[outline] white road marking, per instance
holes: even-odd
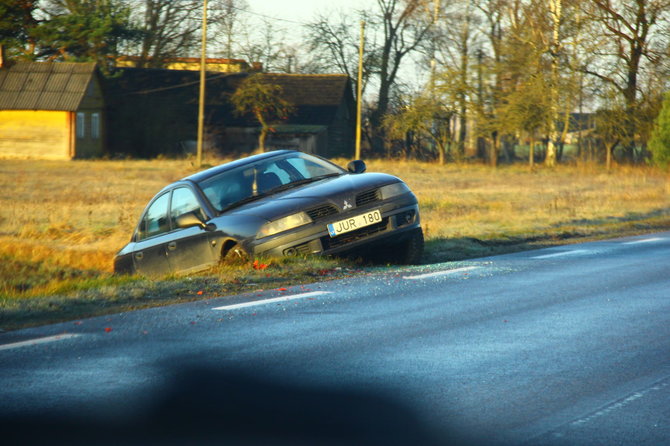
[[[532,259],[544,259],[562,256],[566,256],[573,255],[582,254],[590,252],[589,250],[578,249],[576,250],[575,250],[563,252],[538,256],[532,257]]]
[[[669,384],[666,382],[658,382],[650,387],[633,393],[619,400],[603,406],[593,413],[570,423],[571,426],[577,426],[585,424],[597,418],[605,416],[614,411],[625,407],[638,399],[643,398],[653,392],[665,389]]]
[[[73,338],[81,336],[78,334],[62,334],[58,335],[35,339],[25,341],[2,345],[0,345],[0,350],[6,350],[29,346],[32,346],[52,342]]]
[[[329,294],[332,294],[332,292],[320,291],[311,292],[294,295],[286,296],[282,296],[275,298],[242,303],[218,307],[213,308],[213,310],[230,310],[255,306],[278,302],[284,302],[297,299],[317,296]]]
[[[450,270],[440,271],[429,273],[411,276],[404,276],[403,279],[413,280],[417,280],[426,278],[437,277],[455,274],[470,271],[481,268],[478,266],[470,266],[468,267],[464,267]]]
[[[634,244],[647,243],[659,241],[663,241],[664,239],[662,238],[657,237],[653,238],[650,238],[633,241],[622,243],[625,245],[630,245]]]

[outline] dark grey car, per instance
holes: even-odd
[[[195,174],[167,186],[149,202],[130,241],[116,256],[114,264],[116,273],[136,273],[148,275],[195,272],[224,260],[252,258],[258,256],[283,256],[309,254],[355,254],[365,257],[374,254],[380,261],[402,263],[418,263],[423,250],[423,240],[417,198],[399,178],[381,173],[366,173],[363,161],[352,161],[346,170],[324,159],[300,152],[283,150],[253,156],[228,163]]]

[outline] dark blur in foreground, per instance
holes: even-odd
[[[439,435],[423,423],[412,411],[389,396],[360,389],[328,388],[277,384],[238,373],[223,372],[212,369],[194,369],[176,373],[168,386],[147,392],[147,397],[153,399],[142,415],[129,419],[121,411],[113,417],[107,409],[104,415],[93,412],[71,416],[54,413],[36,413],[8,416],[0,415],[0,429],[4,444],[21,445],[43,444],[58,445],[164,444],[289,445],[462,445],[467,443],[456,437],[446,438],[443,430]]]

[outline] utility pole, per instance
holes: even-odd
[[[198,168],[202,166],[203,143],[204,125],[205,86],[205,75],[207,34],[207,0],[203,0],[202,36],[201,47],[200,73],[199,96],[198,124],[197,133],[196,164]]]
[[[430,85],[431,93],[434,97],[435,93],[435,83],[437,63],[436,56],[436,43],[434,38],[431,44],[431,59],[430,68],[431,72]],[[434,6],[432,24],[434,29],[437,25],[439,14],[440,0],[434,0]]]
[[[437,65],[436,52],[437,54],[436,43],[436,38],[432,37],[431,48],[430,75],[429,85],[431,100],[435,101],[437,96],[436,85]],[[431,26],[434,32],[437,26],[440,4],[439,0],[434,0],[433,5],[434,6]],[[429,143],[432,150],[437,149],[438,153],[439,162],[441,165],[445,163],[445,152],[434,140]],[[438,112],[434,112],[431,125],[433,132],[438,132],[437,126],[441,125]],[[450,117],[448,125],[451,126],[452,119]]]
[[[360,21],[360,36],[358,69],[357,92],[357,107],[356,130],[355,159],[361,159],[361,123],[362,97],[362,83],[363,63],[364,39],[365,21]]]

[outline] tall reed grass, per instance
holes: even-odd
[[[534,242],[564,242],[578,237],[608,236],[670,228],[670,174],[646,167],[620,167],[609,172],[596,165],[584,164],[530,170],[525,166],[501,166],[496,169],[481,165],[463,164],[440,165],[411,161],[370,160],[367,170],[393,174],[407,182],[419,198],[422,222],[427,242],[426,262],[439,262],[532,247]],[[0,284],[0,308],[7,299],[63,293],[79,288],[103,286],[105,281],[116,283],[111,277],[113,256],[128,240],[143,208],[151,197],[167,184],[196,171],[191,160],[115,161],[50,161],[0,160]],[[333,267],[336,263],[325,264],[305,259],[299,270],[308,280],[313,271]],[[281,268],[296,268],[296,263],[288,262]],[[342,166],[348,160],[335,160]],[[227,271],[229,277],[242,277]]]

